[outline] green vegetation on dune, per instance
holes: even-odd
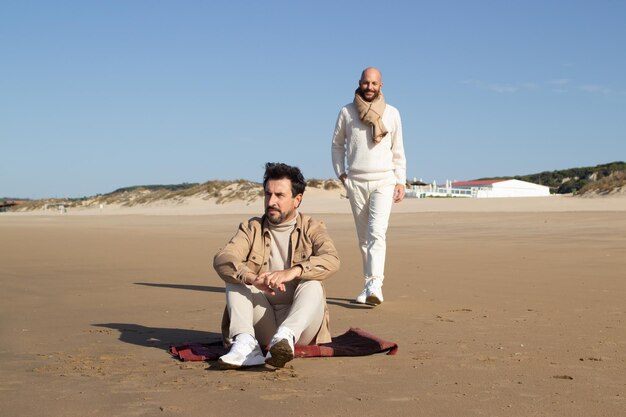
[[[152,185],[141,185],[125,187],[117,189],[109,193],[105,194],[106,195],[116,194],[117,193],[130,192],[143,189],[144,190],[155,191],[159,190],[174,191],[178,191],[188,189],[200,185],[197,183],[183,183],[181,184],[174,184],[164,185],[160,184]]]
[[[626,169],[621,171],[616,171],[596,181],[590,182],[583,186],[579,193],[580,195],[591,194],[606,195],[614,193],[622,193],[626,192]]]

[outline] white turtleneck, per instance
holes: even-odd
[[[274,224],[268,221],[268,229],[271,239],[270,247],[269,268],[270,271],[275,271],[284,270],[291,267],[291,234],[295,228],[298,215],[296,211],[296,216],[291,220],[278,224]]]

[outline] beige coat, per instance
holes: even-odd
[[[226,282],[243,284],[243,280],[247,272],[259,274],[268,270],[270,251],[270,235],[265,226],[265,217],[253,217],[246,223],[241,223],[237,232],[224,248],[219,251],[214,258],[214,267],[219,276]],[[316,280],[323,281],[339,269],[340,263],[337,251],[323,223],[305,215],[298,214],[295,228],[291,236],[291,266],[301,265],[303,271],[298,280]],[[326,343],[331,341],[328,307],[325,303],[324,321],[315,339],[315,343]],[[227,339],[230,319],[226,309],[222,321],[222,333],[225,341]]]

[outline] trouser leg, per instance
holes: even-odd
[[[367,187],[367,182],[362,182],[350,179],[347,179],[348,183],[348,195],[353,215],[358,241],[359,248],[362,260],[362,268],[365,279],[367,282],[368,248],[368,226],[370,214],[369,211],[369,193]]]
[[[318,333],[322,323],[324,315],[324,293],[320,281],[301,281],[298,285],[295,291],[293,302],[285,319],[281,324],[293,332],[295,338],[295,342],[302,345],[307,345],[314,341],[315,337]]]
[[[384,274],[386,251],[386,234],[390,215],[393,203],[393,194],[395,186],[395,182],[385,181],[381,181],[371,193],[369,201],[369,214],[367,236],[367,256],[366,275],[373,279],[377,280],[382,284],[384,278]]]
[[[249,334],[255,337],[259,342],[263,346],[267,345],[270,341],[277,328],[274,310],[262,291],[253,286],[238,284],[226,283],[225,289],[226,293],[226,302],[230,318],[229,337],[231,342],[238,334],[245,333]]]

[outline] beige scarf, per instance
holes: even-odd
[[[388,132],[382,121],[382,116],[385,109],[386,105],[382,92],[380,93],[378,97],[371,102],[364,100],[359,93],[359,88],[355,92],[354,103],[359,113],[360,120],[366,124],[372,126],[373,133],[372,137],[375,144],[377,144],[386,136]]]

